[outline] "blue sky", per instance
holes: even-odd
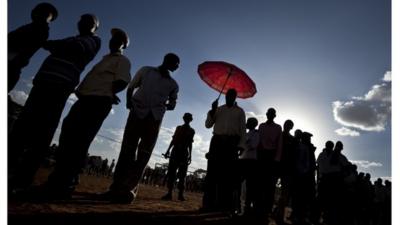
[[[110,37],[110,28],[117,27],[127,30],[131,38],[131,44],[125,52],[132,64],[131,74],[144,65],[159,65],[165,52],[176,52],[181,58],[181,68],[173,74],[180,86],[178,103],[175,110],[165,115],[160,134],[150,166],[157,161],[167,162],[156,156],[165,151],[176,126],[182,124],[182,115],[189,111],[195,116],[191,126],[196,130],[192,168],[206,168],[204,154],[207,150],[212,131],[204,127],[205,118],[211,103],[219,94],[200,81],[197,71],[197,65],[207,60],[221,60],[235,64],[247,72],[257,85],[258,92],[253,98],[237,101],[249,115],[264,120],[265,111],[271,106],[277,109],[276,121],[281,124],[287,119],[293,119],[296,128],[314,133],[313,141],[317,147],[317,152],[321,151],[326,140],[342,140],[344,144],[344,154],[359,165],[359,170],[372,173],[372,177],[391,177],[391,3],[387,0],[290,1],[286,0],[266,1],[148,1],[112,1],[89,0],[85,1],[51,1],[59,10],[59,18],[50,25],[50,39],[62,38],[77,34],[76,23],[82,13],[94,13],[101,19],[98,34],[102,39],[102,47],[96,58],[87,67],[82,76],[108,52],[107,44]],[[122,92],[120,105],[114,107],[99,133],[120,141],[128,113],[125,107],[125,92]],[[30,11],[39,1],[15,0],[8,2],[8,31],[30,22]],[[22,77],[12,96],[22,103],[29,92],[32,77],[48,53],[40,49],[23,72]],[[90,153],[111,158],[118,157],[119,144],[98,136],[90,148]],[[68,112],[71,104],[67,104],[63,117]]]

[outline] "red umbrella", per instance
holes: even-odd
[[[255,84],[245,72],[236,66],[232,64],[226,62],[220,61],[206,61],[198,66],[198,72],[202,80],[206,82],[210,87],[220,92],[218,99],[222,93],[226,94],[227,91],[232,88],[237,91],[237,97],[242,98],[248,98],[254,96],[257,90]]]

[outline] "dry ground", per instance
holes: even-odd
[[[111,181],[111,178],[98,177],[83,175],[72,200],[43,203],[22,202],[10,201],[8,204],[8,224],[64,224],[115,225],[133,224],[137,225],[160,224],[188,225],[207,224],[245,224],[254,223],[246,219],[234,219],[230,218],[225,215],[216,213],[210,214],[201,213],[197,210],[201,207],[201,200],[202,194],[198,193],[186,193],[187,201],[182,202],[177,200],[169,201],[163,201],[159,199],[167,192],[165,188],[142,185],[140,186],[137,199],[131,204],[111,204],[103,202],[88,200],[87,196],[106,191]],[[48,170],[41,169],[38,173],[36,180],[37,185],[47,179]]]

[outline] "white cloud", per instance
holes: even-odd
[[[367,169],[371,167],[381,167],[384,165],[381,163],[377,162],[373,162],[366,160],[351,160],[349,161],[353,163],[354,164],[355,164],[359,167]]]
[[[384,76],[383,81],[390,82],[391,82],[392,78],[392,76],[391,71],[387,71]]]
[[[357,131],[344,127],[340,128],[335,130],[335,131],[338,135],[343,136],[350,136],[354,137],[356,136],[360,136],[360,133]]]
[[[12,100],[19,104],[24,105],[28,97],[28,94],[23,91],[19,91],[13,90],[8,94],[11,96]]]
[[[360,96],[352,97],[352,99],[347,101],[336,101],[332,103],[334,119],[340,124],[344,126],[355,128],[366,131],[381,131],[385,130],[386,125],[390,119],[391,115],[391,83],[387,77],[389,77],[388,72],[385,75],[386,83],[374,85],[364,96]]]

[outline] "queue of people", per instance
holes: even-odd
[[[85,168],[89,147],[114,105],[121,101],[116,94],[126,89],[126,107],[129,111],[119,157],[115,165],[112,183],[107,192],[99,195],[98,199],[114,203],[131,203],[136,197],[139,185],[156,143],[165,112],[174,110],[177,103],[179,86],[171,74],[179,68],[180,57],[173,53],[167,53],[159,66],[145,66],[139,69],[131,79],[131,63],[123,53],[129,44],[129,34],[118,28],[111,29],[111,37],[108,43],[109,51],[90,71],[80,83],[80,77],[87,64],[93,60],[101,46],[101,39],[96,34],[100,20],[93,14],[83,14],[78,23],[78,35],[59,40],[48,40],[48,23],[56,19],[58,12],[50,3],[41,3],[32,10],[32,23],[9,33],[8,65],[9,91],[13,89],[23,68],[38,49],[42,48],[50,52],[33,79],[33,87],[22,111],[9,132],[9,189],[11,194],[17,195],[27,190],[32,184],[34,176],[52,140],[69,95],[74,92],[78,98],[62,122],[55,168],[42,188],[42,196],[47,199],[69,199],[75,189],[80,172]],[[259,125],[257,118],[246,118],[244,110],[236,103],[237,91],[229,88],[225,96],[225,104],[218,106],[218,99],[212,103],[205,122],[205,128],[214,128],[207,158],[207,171],[204,182],[204,191],[202,211],[214,211],[225,212],[233,216],[253,216],[259,218],[275,217],[278,224],[285,224],[285,208],[289,206],[293,209],[291,219],[294,224],[318,224],[322,221],[328,225],[343,224],[388,224],[388,209],[390,215],[390,183],[378,179],[375,185],[371,185],[369,174],[357,173],[357,167],[342,154],[344,147],[342,142],[327,141],[325,148],[319,156],[315,157],[316,148],[312,143],[312,134],[306,131],[298,130],[291,134],[294,124],[293,120],[286,120],[282,127],[274,121],[277,115],[275,108],[269,108],[266,113],[267,120]],[[184,124],[177,127],[165,155],[169,160],[167,179],[168,192],[161,199],[171,201],[175,183],[178,178],[178,200],[184,201],[184,187],[188,166],[191,162],[192,148],[195,131],[189,124],[193,119],[192,114],[186,112],[183,117]],[[278,180],[280,184],[279,200],[275,199]],[[348,213],[351,208],[356,210],[355,214]]]

